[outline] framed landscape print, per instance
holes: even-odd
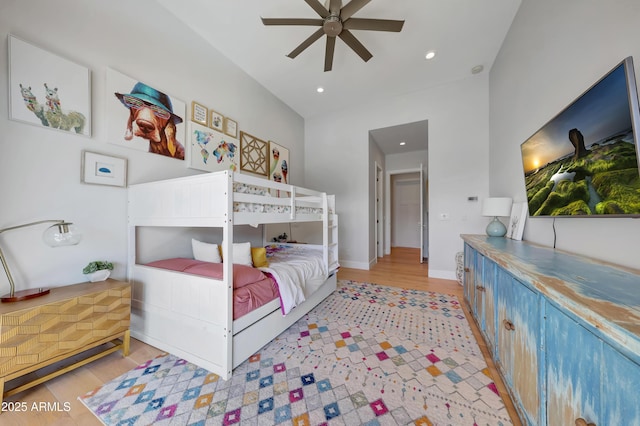
[[[268,174],[268,143],[244,132],[240,132],[241,154],[241,161],[240,166],[241,170],[261,175],[266,177]]]
[[[9,119],[47,128],[85,136],[91,136],[91,85],[89,69],[46,51],[9,34]]]
[[[122,187],[126,187],[127,169],[127,159],[105,155],[87,151],[84,151],[82,155],[82,182],[92,184]]]
[[[237,171],[239,164],[239,141],[205,126],[192,122],[190,124],[189,139],[189,167],[191,168],[210,172],[226,170]]]

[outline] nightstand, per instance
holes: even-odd
[[[0,400],[30,388],[121,349],[124,356],[128,356],[130,344],[130,322],[131,290],[130,283],[110,279],[103,282],[93,283],[83,283],[53,288],[48,295],[33,299],[12,303],[0,303]],[[9,381],[106,343],[112,343],[103,350],[63,368],[9,390],[4,390],[5,383]]]

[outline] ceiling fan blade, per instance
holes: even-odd
[[[334,36],[327,36],[326,48],[325,55],[325,59],[324,72],[331,71],[333,62],[336,37]]]
[[[343,22],[343,28],[353,30],[368,30],[379,31],[400,32],[403,27],[404,21],[396,20],[374,19],[356,18],[352,18]]]
[[[340,38],[366,62],[374,56],[364,47],[349,30],[343,30],[339,35]]]
[[[317,14],[321,16],[323,18],[327,18],[325,17],[329,16],[329,11],[317,0],[305,0],[306,3],[315,10]]]
[[[354,14],[371,1],[372,0],[352,0],[341,9],[340,16],[343,22],[350,18]]]
[[[329,5],[329,13],[332,14],[338,15],[340,14],[341,6],[341,0],[330,0]]]
[[[261,18],[263,24],[268,26],[269,25],[289,25],[312,26],[322,26],[324,21],[321,19],[292,18]]]
[[[290,53],[287,56],[292,59],[299,55],[300,53],[312,44],[317,40],[325,34],[323,28],[320,28],[304,41]]]

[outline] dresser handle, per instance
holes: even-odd
[[[464,270],[466,272],[470,272],[470,268],[469,267],[465,267]]]
[[[505,319],[504,321],[503,319],[503,324],[506,330],[515,330],[515,327],[513,323],[512,322]]]
[[[485,291],[485,287],[481,286],[482,285],[477,285],[476,288],[478,291]]]
[[[575,425],[578,426],[596,426],[595,423],[587,423],[587,421],[582,418],[579,418],[575,420]]]

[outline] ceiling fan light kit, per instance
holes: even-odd
[[[324,6],[319,0],[303,0],[323,19],[295,18],[262,18],[263,25],[288,25],[317,26],[321,27],[286,56],[294,58],[323,36],[327,36],[325,52],[325,60],[324,71],[331,71],[333,63],[336,37],[338,37],[366,62],[373,56],[349,30],[359,30],[400,32],[405,21],[380,19],[353,18],[351,17],[372,0],[352,0],[343,7],[341,0],[328,0]]]

